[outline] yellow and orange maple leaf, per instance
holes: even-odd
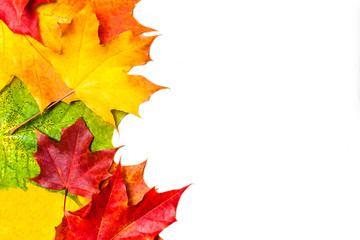
[[[154,29],[143,26],[133,17],[133,9],[135,8],[135,4],[139,2],[139,0],[91,0],[93,10],[95,13],[99,22],[99,27],[98,32],[100,44],[107,43],[122,33],[128,31],[132,31],[134,35],[139,35],[145,32],[154,31]],[[59,24],[70,24],[75,15],[85,7],[87,6],[88,0],[58,0],[58,1],[38,6],[36,10],[39,20],[39,26],[42,39],[45,45],[54,51],[59,53],[61,50],[61,40],[62,31]]]
[[[52,64],[55,70],[61,77],[68,87],[74,90],[76,97],[83,101],[91,110],[116,127],[111,110],[115,109],[138,115],[138,108],[140,104],[148,100],[153,93],[164,88],[149,81],[142,76],[127,74],[132,67],[145,64],[150,60],[149,49],[155,37],[136,36],[130,31],[124,32],[110,42],[104,45],[99,45],[98,30],[99,23],[92,9],[91,5],[87,4],[73,19],[71,23],[66,25],[63,30],[61,39],[63,48],[61,54],[56,53],[38,45],[38,50],[47,57]],[[29,40],[36,45],[35,40]]]
[[[35,9],[38,15],[39,27],[41,36],[45,46],[51,49],[56,52],[61,53],[61,42],[62,30],[59,24],[63,24],[63,28],[66,24],[70,24],[74,16],[86,6],[87,0],[58,0],[58,1],[40,5]]]
[[[50,103],[60,98],[71,91],[55,72],[52,66],[47,59],[38,52],[35,46],[41,47],[41,44],[34,40],[23,35],[15,34],[0,20],[0,43],[2,47],[0,50],[0,90],[8,84],[15,75],[23,80],[32,94],[40,108],[42,110]],[[76,99],[71,97],[63,101],[69,102]],[[31,44],[30,39],[33,41]]]
[[[76,93],[64,99],[65,103],[80,99],[99,116],[116,127],[111,110],[115,109],[138,115],[138,108],[140,104],[148,100],[153,93],[163,88],[149,81],[142,76],[128,75],[129,70],[134,66],[145,64],[150,60],[149,53],[149,48],[155,37],[147,37],[136,35],[131,31],[124,32],[105,45],[99,45],[98,29],[99,23],[92,9],[92,5],[88,4],[84,8],[79,1],[78,9],[83,9],[75,15],[76,10],[69,13],[68,18],[64,18],[64,24],[60,24],[61,31],[59,35],[63,48],[60,54],[32,39],[22,35],[15,34],[9,30],[5,24],[1,22],[0,41],[4,47],[0,51],[0,89],[7,85],[14,76],[21,78],[27,86],[37,102],[41,111],[45,109],[49,104],[61,98],[74,89]],[[64,0],[62,10],[66,12],[68,8],[68,1]],[[42,18],[47,21],[54,23],[53,15],[49,14],[50,18]],[[54,4],[50,3],[42,6],[49,6],[47,10]],[[39,14],[44,17],[49,15]]]

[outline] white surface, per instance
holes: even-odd
[[[170,87],[155,94],[149,102],[142,105],[140,109],[141,119],[133,116],[126,117],[120,127],[121,135],[119,142],[126,145],[120,152],[124,164],[140,163],[148,157],[148,164],[145,177],[150,186],[157,186],[161,192],[194,183],[181,198],[178,210],[178,221],[161,234],[165,240],[217,240],[221,239],[258,240],[272,239],[281,240],[351,240],[360,239],[360,92],[359,63],[360,1],[354,0],[195,0],[143,0],[136,9],[135,14],[141,23],[159,30],[160,36],[153,44],[151,55],[154,61],[145,66],[134,69],[133,73],[141,73],[153,82]]]

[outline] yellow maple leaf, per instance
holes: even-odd
[[[9,83],[15,75],[23,80],[35,99],[41,111],[50,103],[59,99],[67,93],[71,91],[55,72],[51,64],[37,50],[35,46],[42,47],[42,45],[36,41],[32,43],[30,42],[28,37],[14,33],[0,20],[0,43],[2,47],[0,50],[0,90]],[[65,100],[69,102],[76,99],[71,97]]]
[[[20,189],[16,188],[8,190],[0,190],[0,239],[23,240],[53,239],[55,232],[55,226],[60,225],[63,215],[63,206],[64,196],[60,194],[47,191],[43,188],[28,184],[28,191],[24,191]],[[80,208],[74,201],[68,198],[66,202],[66,210],[73,211]]]
[[[57,0],[56,2],[52,2],[45,4],[41,4],[35,8],[38,15],[39,26],[41,37],[46,47],[47,47],[58,53],[61,51],[61,41],[62,31],[58,24],[70,24],[73,17],[82,9],[86,6],[87,0]]]
[[[98,30],[99,23],[89,3],[75,16],[70,24],[64,27],[61,39],[63,48],[61,54],[58,54],[45,48],[39,48],[47,57],[66,84],[75,91],[76,96],[81,100],[94,112],[115,127],[115,124],[111,110],[115,109],[138,115],[138,108],[140,104],[148,100],[153,93],[164,88],[149,81],[142,76],[130,75],[128,73],[133,66],[142,65],[146,63],[150,60],[149,53],[149,49],[155,37],[136,36],[130,31],[125,32],[120,35],[109,43],[103,45],[99,45]],[[28,39],[34,42],[35,40]]]
[[[1,89],[8,84],[9,84],[12,79],[14,75],[14,72],[18,71],[19,66],[16,61],[17,59],[13,57],[17,55],[18,50],[17,49],[17,44],[13,39],[15,35],[16,34],[13,34],[1,20],[0,23],[0,43],[2,47],[0,51],[0,89]],[[10,31],[12,34],[9,34]]]

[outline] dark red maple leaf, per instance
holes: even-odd
[[[56,233],[55,240],[111,240],[148,240],[156,238],[161,231],[172,223],[176,221],[175,216],[179,199],[187,187],[162,193],[157,193],[153,188],[146,193],[142,201],[135,205],[128,205],[128,201],[125,184],[121,175],[120,164],[118,168],[110,179],[109,184],[98,194],[94,194],[90,203],[81,209],[75,212],[66,212],[62,222],[56,229]]]
[[[34,10],[35,7],[41,3],[50,2],[55,0],[0,0],[0,19],[15,33],[23,34],[24,35],[28,35],[32,37],[42,43],[38,27],[38,21],[36,12]]]
[[[109,149],[92,152],[89,149],[93,136],[85,125],[84,121],[80,118],[71,126],[62,130],[61,136],[61,140],[58,142],[41,133],[38,133],[38,148],[34,156],[38,163],[41,169],[40,173],[37,177],[30,179],[36,182],[45,188],[57,190],[64,189],[73,194],[89,198],[95,193],[99,193],[99,183],[112,175],[107,171],[111,166],[117,149]]]

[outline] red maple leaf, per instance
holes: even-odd
[[[176,221],[175,216],[179,199],[187,187],[162,193],[157,193],[153,188],[146,193],[142,201],[135,205],[128,205],[128,199],[125,185],[121,173],[120,164],[118,168],[110,179],[109,184],[98,194],[94,194],[90,203],[81,209],[75,212],[66,212],[62,222],[56,229],[56,233],[55,240],[106,240],[110,239],[117,240],[137,240],[141,239],[146,240],[154,239],[164,228]]]
[[[73,194],[89,198],[95,193],[99,193],[99,183],[112,175],[107,171],[111,166],[117,149],[108,149],[90,153],[89,149],[93,136],[85,125],[84,121],[80,118],[71,126],[62,130],[61,136],[61,140],[58,142],[41,133],[38,133],[38,148],[34,156],[38,163],[41,169],[40,173],[37,177],[30,179],[36,182],[45,188],[57,190],[64,189]]]
[[[36,12],[34,10],[35,7],[41,3],[55,1],[53,0],[0,0],[0,18],[13,32],[25,35],[29,35],[40,42],[42,42],[41,39],[38,27],[38,21]]]

